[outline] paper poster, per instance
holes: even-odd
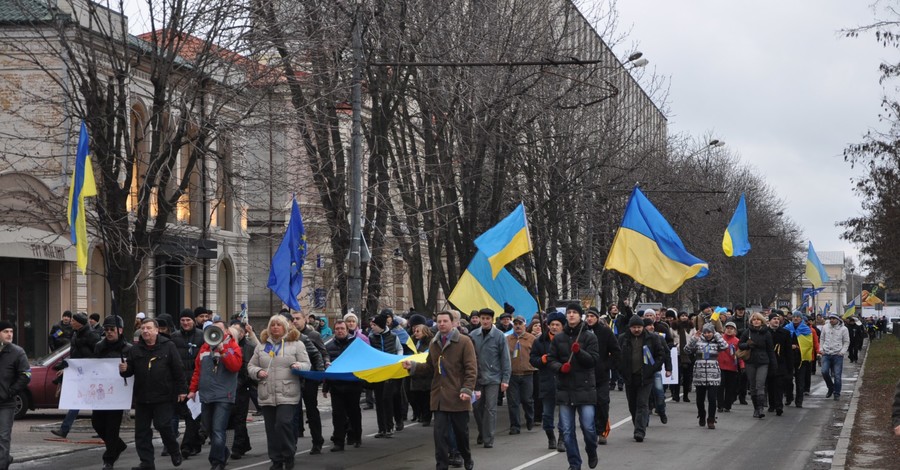
[[[199,390],[195,395],[194,400],[187,400],[186,403],[188,408],[191,413],[193,420],[200,416],[201,412],[202,405],[200,401],[200,395]]]
[[[59,405],[59,409],[96,410],[131,410],[134,378],[123,379],[119,374],[120,359],[111,358],[109,359],[67,359],[69,366],[64,372]]]
[[[670,353],[671,357],[672,369],[672,373],[670,377],[665,377],[665,367],[662,371],[663,377],[663,384],[676,385],[679,383],[678,366],[678,354],[677,347],[672,347]]]

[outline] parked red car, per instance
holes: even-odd
[[[57,386],[53,382],[57,376],[57,371],[52,368],[69,356],[71,346],[67,345],[41,358],[31,361],[31,380],[26,391],[21,392],[16,396],[15,418],[19,419],[25,416],[29,410],[52,408],[58,408],[59,400],[56,394]]]

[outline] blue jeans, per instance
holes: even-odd
[[[66,415],[62,423],[60,428],[60,432],[65,436],[69,433],[73,425],[79,414],[80,410],[68,410]]]
[[[595,405],[565,405],[559,404],[560,416],[560,425],[566,447],[567,458],[570,466],[580,468],[582,461],[575,432],[575,414],[577,409],[584,440],[586,445],[586,451],[589,458],[596,455],[597,444],[597,434],[594,423]]]
[[[209,455],[209,462],[213,465],[222,464],[226,464],[229,456],[226,441],[226,431],[232,408],[234,404],[229,402],[214,402],[210,403],[202,403],[201,408],[201,419],[203,427],[210,439],[211,445]]]
[[[663,385],[663,371],[659,371],[655,373],[653,387],[651,392],[655,403],[655,409],[658,415],[662,415],[666,413],[665,393]]]
[[[821,370],[824,382],[825,382],[829,390],[833,392],[836,397],[840,395],[842,386],[842,379],[843,355],[823,355]]]
[[[546,431],[554,431],[555,408],[556,409],[555,393],[550,393],[541,397],[542,405],[542,428]],[[561,433],[561,427],[559,429]]]

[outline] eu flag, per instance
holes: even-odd
[[[301,291],[303,279],[302,269],[307,251],[307,243],[305,231],[299,209],[295,199],[293,199],[289,223],[282,242],[272,258],[269,277],[267,286],[292,310],[300,311],[301,307],[297,299]]]

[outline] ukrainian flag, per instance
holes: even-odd
[[[479,250],[447,299],[459,309],[466,312],[488,308],[496,312],[503,312],[503,302],[508,303],[514,307],[517,314],[521,314],[528,322],[538,309],[535,299],[507,270],[502,268],[496,278],[492,278],[492,268],[485,254]]]
[[[813,357],[813,349],[814,343],[811,328],[803,321],[796,328],[792,322],[788,322],[785,328],[797,339],[801,355],[801,361],[812,361]]]
[[[521,255],[532,250],[532,245],[528,228],[524,204],[520,203],[514,211],[496,225],[475,239],[474,243],[479,250],[484,253],[490,263],[492,278],[496,278],[503,267]]]
[[[617,232],[605,264],[605,269],[611,269],[630,276],[636,281],[650,288],[665,293],[671,293],[678,289],[687,279],[706,276],[708,272],[708,264],[688,252],[679,238],[667,221],[636,186],[631,195],[620,227]]]
[[[97,191],[89,151],[89,138],[86,126],[82,121],[76,156],[75,166],[69,190],[69,197],[67,209],[67,214],[72,244],[76,246],[78,268],[84,273],[86,272],[88,253],[87,225],[83,198],[97,196]]]
[[[406,360],[422,363],[426,361],[428,353],[426,352],[413,355],[402,356],[382,352],[359,340],[354,340],[325,371],[304,371],[292,370],[293,374],[316,380],[365,381],[371,383],[381,382],[392,379],[398,379],[409,376],[409,372],[402,367],[402,362]]]
[[[830,279],[819,259],[810,240],[808,247],[808,255],[807,257],[805,274],[814,287],[818,288],[819,287],[826,282],[830,281]]]
[[[730,257],[742,256],[748,253],[751,247],[749,239],[747,211],[744,194],[742,194],[735,212],[724,234],[722,245],[724,253]]]
[[[846,319],[850,317],[855,313],[856,307],[860,302],[860,295],[853,299],[850,303],[846,305],[845,310],[842,316],[843,319]]]

